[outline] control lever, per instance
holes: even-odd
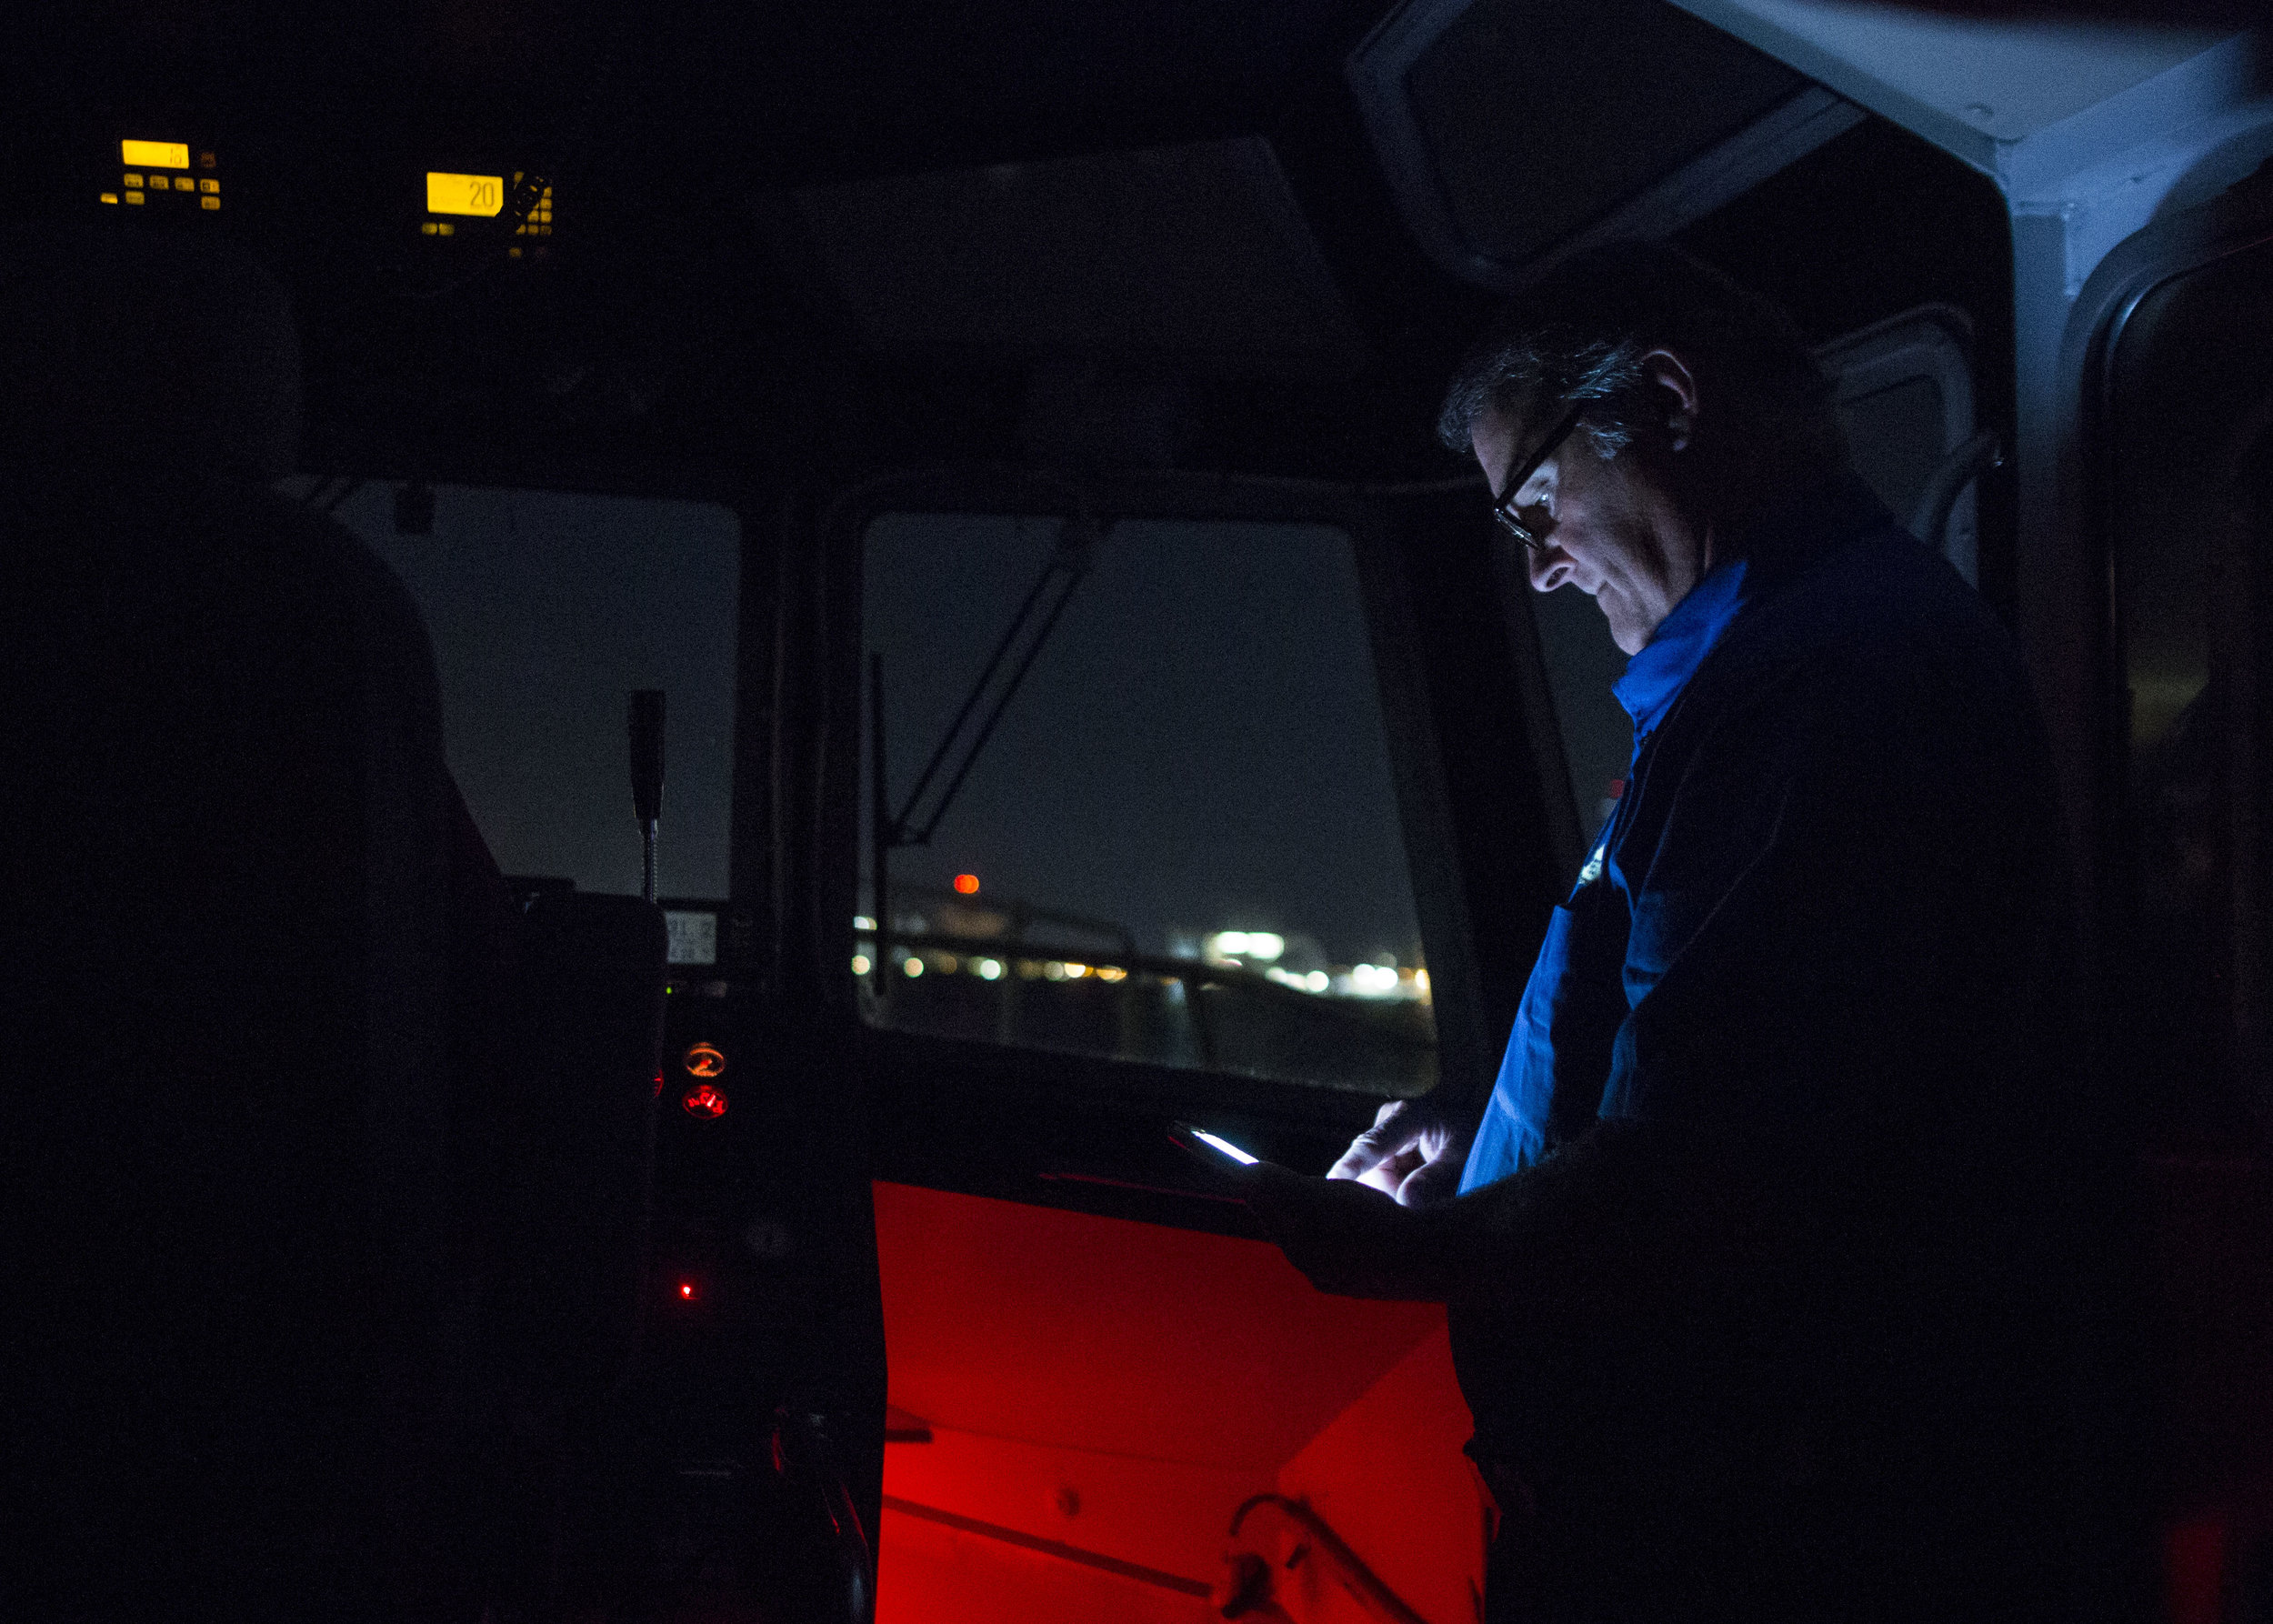
[[[652,904],[656,898],[656,840],[665,777],[665,725],[666,697],[664,690],[635,690],[630,694],[629,735],[631,776],[636,817],[639,823],[643,842],[643,898]]]

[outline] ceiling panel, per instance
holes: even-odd
[[[1217,373],[1270,373],[1291,365],[1344,370],[1361,360],[1360,336],[1267,142],[1252,137],[876,179],[801,191],[798,205],[847,310],[871,346],[879,350],[978,349],[1003,355],[1169,357]]]

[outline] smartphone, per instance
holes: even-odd
[[[1225,1159],[1242,1166],[1253,1166],[1261,1159],[1223,1138],[1179,1120],[1169,1125],[1169,1138],[1187,1151],[1206,1160]]]

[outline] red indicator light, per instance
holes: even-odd
[[[678,1293],[682,1299],[690,1301],[695,1299],[696,1293],[696,1287],[691,1282],[681,1282],[677,1287]]]
[[[682,1063],[690,1074],[698,1078],[715,1078],[722,1075],[726,1067],[726,1058],[718,1048],[709,1043],[697,1043],[688,1049]]]
[[[973,874],[966,873],[956,876],[953,882],[954,888],[958,894],[968,895],[976,894],[980,888],[979,877]]]
[[[728,1099],[723,1092],[707,1082],[698,1084],[687,1090],[682,1099],[683,1108],[691,1116],[704,1119],[715,1119],[724,1115],[728,1108]]]
[[[654,1088],[654,1098],[659,1098],[665,1085],[665,1074],[659,1070],[655,1076],[653,1080]]]

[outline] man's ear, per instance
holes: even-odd
[[[1654,404],[1660,408],[1672,450],[1685,450],[1695,435],[1701,402],[1695,374],[1683,356],[1671,350],[1661,348],[1647,353],[1640,361]]]

